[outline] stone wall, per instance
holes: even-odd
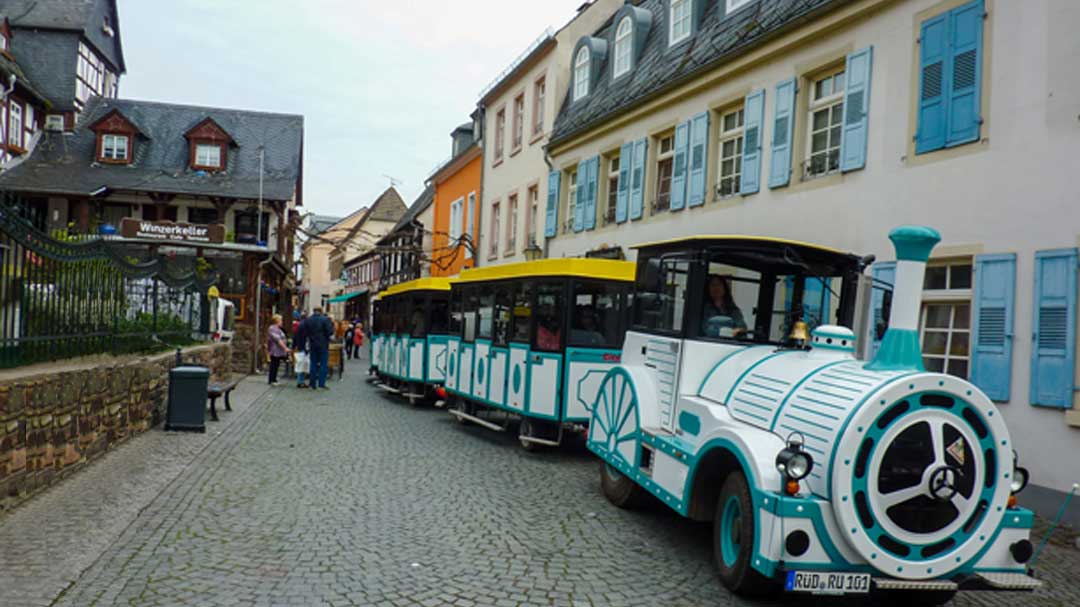
[[[147,357],[112,358],[95,362],[60,362],[5,372],[0,378],[0,509],[9,508],[35,492],[59,480],[130,437],[163,422],[166,411],[169,370],[176,365],[173,352]],[[229,343],[189,347],[183,351],[183,363],[210,367],[213,377],[228,375],[233,355]]]
[[[252,368],[252,340],[254,332],[253,325],[237,323],[232,343],[231,365],[233,373],[240,373],[247,374],[251,372]]]

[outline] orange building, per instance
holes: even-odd
[[[481,144],[474,137],[473,123],[466,123],[453,131],[453,156],[432,175],[429,181],[435,187],[434,202],[434,219],[431,257],[431,276],[454,276],[464,269],[476,266],[476,253],[479,249],[480,199],[482,156]]]

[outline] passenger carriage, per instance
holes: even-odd
[[[633,279],[634,263],[599,259],[550,259],[465,270],[452,286],[449,372],[445,386],[452,402],[451,413],[464,423],[473,423],[495,430],[507,430],[513,418],[520,417],[519,440],[524,448],[559,445],[567,427],[587,424],[596,392],[606,372],[619,361],[625,326],[625,311]]]
[[[380,293],[374,309],[374,328],[371,350],[373,371],[384,390],[405,395],[414,404],[423,400],[435,400],[438,386],[444,384],[446,376],[449,311],[450,278],[422,278],[392,286]]]
[[[720,579],[731,591],[752,594],[780,587],[788,591],[833,594],[877,592],[915,604],[941,604],[961,588],[1031,590],[1040,583],[1027,575],[1033,513],[1015,506],[1015,495],[1027,484],[1027,471],[1018,467],[1008,432],[994,404],[975,386],[959,377],[923,371],[917,326],[925,263],[939,236],[929,228],[905,227],[890,233],[899,257],[890,324],[871,361],[856,360],[855,317],[869,317],[866,259],[815,245],[771,239],[727,236],[690,238],[639,246],[635,300],[620,363],[608,372],[593,407],[587,447],[602,459],[600,475],[603,492],[616,506],[629,507],[648,493],[687,518],[714,521],[714,551]]]

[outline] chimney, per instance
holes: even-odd
[[[896,250],[896,278],[893,290],[891,314],[888,328],[873,360],[864,367],[869,370],[911,370],[924,371],[918,332],[918,322],[926,265],[932,249],[941,239],[940,234],[932,228],[920,226],[901,226],[891,231],[889,236]]]

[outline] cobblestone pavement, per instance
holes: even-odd
[[[86,557],[91,566],[52,604],[70,607],[168,605],[459,605],[662,605],[669,606],[834,604],[807,598],[755,603],[734,598],[722,589],[711,567],[710,525],[689,522],[659,506],[629,513],[610,506],[598,489],[598,464],[580,445],[531,455],[518,448],[513,437],[456,425],[444,411],[411,407],[364,384],[355,362],[343,382],[332,381],[330,391],[313,393],[289,387],[272,389],[245,413],[236,413],[230,423],[139,513],[119,516],[127,525],[111,544]],[[953,602],[957,605],[1080,605],[1080,550],[1051,543],[1038,566],[1049,586],[1035,595],[969,594]],[[0,541],[8,537],[11,521],[57,497],[49,493],[0,524]],[[3,568],[16,566],[32,545],[22,544],[10,556],[5,542]],[[120,452],[85,473],[84,477],[138,455]],[[78,493],[81,478],[58,487],[54,494]],[[87,516],[83,524],[92,528],[98,519]],[[39,594],[55,592],[57,579]],[[0,604],[11,604],[0,587]],[[54,544],[52,550],[67,550],[67,544]]]

